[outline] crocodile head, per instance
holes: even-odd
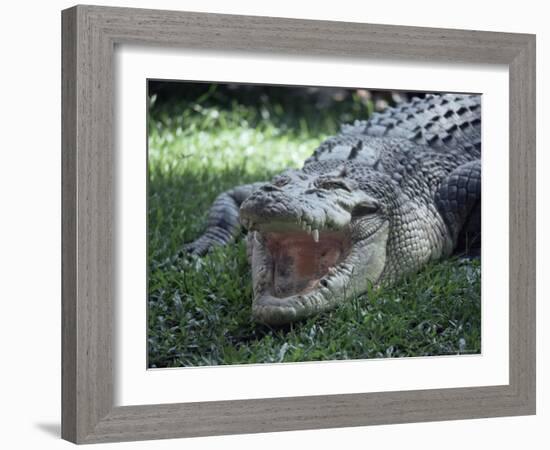
[[[240,207],[240,221],[248,230],[254,292],[253,315],[257,321],[274,325],[282,324],[302,319],[333,307],[356,295],[366,292],[369,284],[378,282],[385,265],[389,225],[386,211],[387,207],[374,193],[361,188],[356,180],[346,174],[346,166],[341,166],[327,172],[311,166],[309,171],[286,171],[258,189]]]

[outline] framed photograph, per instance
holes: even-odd
[[[535,414],[535,39],[534,35],[87,6],[76,6],[62,12],[63,160],[62,436],[76,444]]]

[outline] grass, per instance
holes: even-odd
[[[208,208],[218,194],[236,185],[269,178],[287,167],[300,167],[303,161],[323,139],[337,131],[340,122],[352,120],[347,116],[364,117],[373,109],[370,101],[355,96],[325,109],[316,108],[306,102],[286,102],[265,97],[255,102],[231,101],[213,89],[194,98],[159,104],[151,100],[149,130],[148,261],[149,266],[148,307],[148,355],[150,367],[173,367],[207,365],[309,361],[364,358],[442,355],[480,352],[480,265],[478,261],[450,260],[435,264],[396,285],[369,292],[366,298],[356,298],[336,310],[287,327],[274,329],[251,322],[251,277],[243,240],[201,258],[186,259],[177,256],[183,243],[196,238],[204,229]]]

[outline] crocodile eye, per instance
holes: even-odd
[[[358,204],[352,209],[351,213],[352,217],[358,217],[376,213],[380,207],[378,203],[374,202],[364,202]]]
[[[280,176],[276,176],[272,181],[271,184],[278,187],[282,187],[289,183],[290,179],[290,177],[283,175],[278,175]]]
[[[316,187],[319,188],[329,190],[342,189],[348,192],[352,192],[352,191],[348,184],[344,180],[334,179],[318,179],[315,183]]]

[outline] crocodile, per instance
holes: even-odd
[[[213,247],[231,242],[245,229],[253,284],[252,314],[255,321],[271,325],[280,325],[303,319],[333,308],[382,284],[390,284],[420,269],[429,262],[442,259],[468,248],[480,248],[481,220],[481,96],[469,94],[427,94],[372,115],[369,119],[342,125],[339,133],[325,140],[305,162],[301,169],[288,169],[269,181],[239,186],[218,196],[210,209],[206,231],[197,239],[184,247],[185,251],[202,255]]]

